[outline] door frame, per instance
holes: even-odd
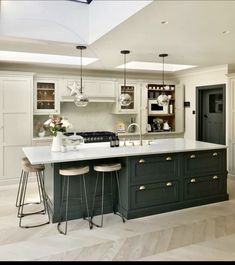
[[[222,88],[223,98],[223,114],[224,124],[223,128],[224,138],[224,144],[226,144],[226,84],[217,84],[215,85],[197,86],[196,89],[196,140],[200,140],[198,139],[201,138],[202,134],[202,106],[203,92],[206,90],[217,89]]]

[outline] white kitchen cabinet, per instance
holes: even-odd
[[[117,87],[116,92],[116,103],[113,109],[113,114],[138,114],[139,112],[140,101],[140,97],[141,83],[135,82],[129,82],[125,85],[127,86],[125,88],[123,84],[124,83],[118,82],[116,84]],[[122,106],[120,100],[120,95],[123,93],[129,94],[132,100],[131,104],[128,106]]]
[[[83,82],[83,93],[87,95],[89,99],[90,102],[115,102],[115,94],[116,96],[115,89],[115,85],[114,81],[105,80],[93,79],[84,79]],[[70,96],[71,91],[72,90],[67,87],[74,87],[74,81],[79,91],[80,85],[80,79],[65,79],[63,89],[61,89],[60,100],[63,101],[71,100],[72,102],[73,97]]]
[[[184,105],[185,94],[184,87],[183,85],[176,85],[175,88],[175,132],[178,133],[183,133],[184,131],[185,124]]]
[[[0,72],[0,181],[6,181],[13,180],[18,182],[21,170],[21,159],[24,155],[22,151],[22,146],[31,146],[32,118],[33,75],[34,74],[26,76],[24,75],[7,74]]]
[[[54,78],[50,78],[36,77],[34,81],[34,114],[58,114],[60,113],[59,92],[59,80]]]
[[[228,153],[229,151],[228,160],[228,169],[230,177],[233,177],[231,178],[235,179],[235,158],[234,160],[235,154],[235,74],[230,74],[229,77],[228,81],[229,85],[228,94],[228,118],[229,130]]]

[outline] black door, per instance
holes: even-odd
[[[223,85],[219,85],[221,86],[217,86],[201,87],[197,88],[198,109],[197,114],[198,114],[197,121],[198,119],[197,126],[197,140],[207,142],[219,144],[225,144],[225,90]]]

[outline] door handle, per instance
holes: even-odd
[[[208,118],[208,115],[206,114],[203,115],[205,116],[203,117]]]
[[[192,159],[196,158],[196,154],[195,156],[194,154],[190,156],[190,159]]]
[[[172,159],[172,157],[166,157],[167,162],[168,161],[171,161]]]
[[[140,185],[139,190],[145,190],[147,188],[145,186],[141,186]]]
[[[190,180],[191,183],[195,183],[196,181],[196,179],[194,178]]]
[[[169,187],[172,186],[172,182],[167,182],[166,185],[167,186]]]
[[[140,163],[145,163],[145,160],[144,159],[140,159],[139,162]]]

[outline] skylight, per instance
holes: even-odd
[[[80,57],[71,56],[55,55],[48,54],[32,53],[25,52],[5,51],[0,51],[0,61],[16,62],[37,63],[59,64],[68,65],[80,65]],[[83,65],[88,65],[98,60],[99,59],[95,58],[83,57],[82,59]]]
[[[163,67],[162,63],[143,62],[139,61],[132,61],[128,63],[126,63],[126,69],[141,70],[146,70],[161,71],[163,68]],[[189,65],[171,64],[164,64],[164,69],[166,71],[173,72],[181,70],[183,70],[191,68],[196,67],[195,65]],[[119,65],[121,66],[117,66],[116,68],[124,68],[124,65]]]
[[[68,0],[71,1],[82,3],[89,4],[94,0]]]

